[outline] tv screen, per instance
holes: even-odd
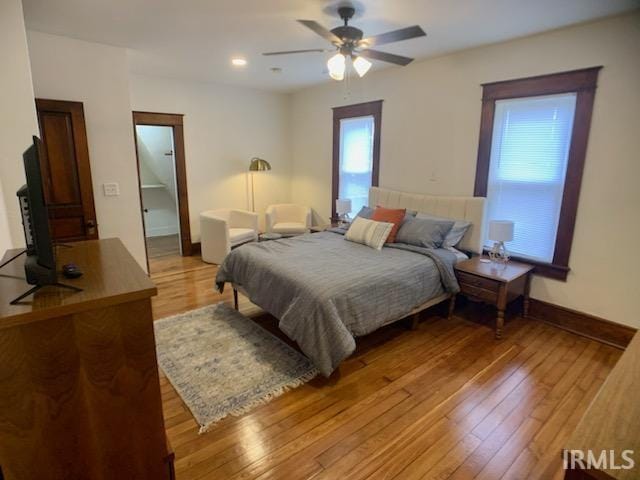
[[[26,179],[26,186],[21,188],[18,193],[27,249],[27,259],[25,263],[27,282],[31,284],[50,284],[56,282],[56,268],[55,253],[50,234],[48,212],[45,201],[40,161],[40,157],[45,152],[40,138],[33,136],[33,143],[23,154]]]

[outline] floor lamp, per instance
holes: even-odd
[[[254,181],[254,172],[265,171],[271,170],[271,166],[268,161],[257,157],[251,158],[249,170],[251,175],[251,189],[252,207],[252,211],[255,212],[255,204]]]

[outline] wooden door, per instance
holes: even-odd
[[[98,238],[88,147],[83,106],[82,102],[77,102],[41,99],[36,99],[36,104],[41,135],[46,154],[41,157],[41,165],[43,177],[45,200],[48,207],[52,236],[55,241],[74,241]]]

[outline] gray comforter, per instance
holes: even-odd
[[[280,329],[298,344],[323,375],[329,376],[342,360],[352,354],[355,348],[354,337],[368,334],[391,320],[401,318],[417,306],[445,292],[455,293],[459,289],[453,270],[456,255],[444,249],[435,250],[399,244],[388,244],[380,251],[345,240],[339,232],[324,232],[285,239],[246,244],[232,251],[226,258],[217,273],[216,284],[219,291],[223,290],[225,281],[242,287],[253,302],[278,318]]]

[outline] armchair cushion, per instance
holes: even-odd
[[[229,228],[229,234],[231,245],[232,247],[240,244],[256,240],[257,235],[256,230],[249,228]]]
[[[293,235],[306,233],[310,230],[304,223],[292,222],[280,222],[272,225],[272,232],[281,234],[286,235]]]

